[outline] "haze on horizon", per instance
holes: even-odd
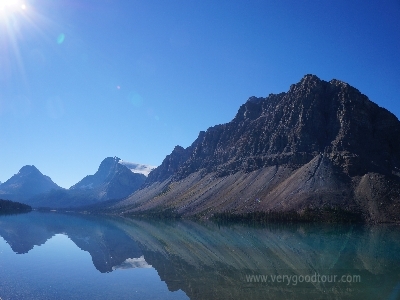
[[[1,168],[0,181],[4,182],[25,165],[35,165],[40,171],[62,187],[69,187],[87,175],[95,173],[101,161],[107,156],[117,156],[126,161],[158,166],[177,144],[188,147],[201,131],[211,126],[231,121],[240,106],[251,96],[264,97],[271,93],[286,92],[291,84],[298,82],[305,74],[314,74],[324,80],[339,79],[355,87],[379,105],[400,116],[399,98],[400,94],[400,1],[392,0],[381,3],[374,1],[217,1],[147,1],[7,0],[0,3],[0,162]]]

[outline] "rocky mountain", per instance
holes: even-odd
[[[108,157],[102,161],[96,173],[92,175],[88,175],[69,189],[65,189],[57,190],[35,196],[29,200],[29,204],[35,207],[65,208],[90,205],[108,200],[125,198],[138,189],[144,183],[146,176],[138,173],[134,173],[124,165],[119,163],[120,159],[116,157]]]
[[[209,128],[206,132],[201,132],[192,145],[185,149],[178,145],[160,166],[150,173],[143,188],[137,191],[128,198],[111,207],[113,211],[134,213],[149,212],[167,212],[185,216],[196,215],[207,217],[220,213],[238,214],[260,212],[286,212],[293,211],[302,215],[305,211],[336,208],[359,214],[362,219],[371,222],[400,221],[400,123],[396,116],[371,101],[357,89],[339,80],[324,81],[313,75],[307,75],[285,93],[271,94],[265,98],[250,97],[231,122]]]
[[[146,176],[138,173],[134,173],[124,165],[119,163],[120,159],[117,157],[108,157],[102,161],[97,172],[93,175],[87,176],[69,189],[72,190],[80,190],[99,191],[99,199],[118,199],[126,197],[141,186],[145,180]]]
[[[10,200],[24,202],[33,196],[53,190],[57,190],[61,189],[58,185],[53,182],[50,177],[42,174],[35,166],[31,165],[26,165],[20,169],[18,173],[14,175],[0,186],[0,198]]]
[[[178,145],[173,150],[171,154],[166,156],[162,163],[161,167],[156,168],[149,174],[148,178],[147,183],[161,182],[167,179],[172,176],[177,172],[179,167],[189,158],[190,150],[185,149]]]

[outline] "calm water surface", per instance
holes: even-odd
[[[391,225],[363,226],[301,224],[297,225],[272,225],[265,227],[244,226],[236,224],[220,226],[213,223],[199,223],[191,221],[163,221],[114,218],[104,218],[95,216],[32,212],[27,214],[0,217],[0,299],[7,299],[264,299],[400,299],[400,227]]]

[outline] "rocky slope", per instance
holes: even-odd
[[[221,212],[241,213],[265,211],[285,212],[293,210],[301,214],[308,209],[337,207],[359,213],[363,219],[373,222],[400,221],[400,122],[392,113],[372,102],[355,88],[339,80],[324,81],[313,75],[306,75],[300,82],[291,86],[287,93],[271,94],[265,98],[250,97],[240,108],[234,119],[229,123],[215,126],[200,134],[191,146],[185,149],[178,145],[160,166],[150,173],[143,188],[110,209],[120,212],[166,211],[188,216],[194,214],[208,217]]]
[[[35,207],[68,208],[89,205],[113,199],[121,199],[128,196],[135,191],[144,183],[146,176],[138,173],[134,173],[125,166],[119,163],[120,159],[116,157],[108,157],[101,162],[97,172],[93,175],[88,175],[69,189],[64,189],[52,191],[48,193],[38,195],[28,200],[29,204]]]
[[[50,177],[42,174],[35,166],[31,165],[26,165],[20,169],[18,173],[14,175],[0,186],[0,198],[10,200],[24,202],[33,196],[53,190],[57,190],[61,189],[58,185],[53,182]]]

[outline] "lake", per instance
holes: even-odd
[[[231,224],[220,225],[210,222],[151,220],[73,214],[35,212],[0,217],[0,299],[7,299],[243,299],[400,299],[400,225],[383,225],[273,224],[262,226]]]

